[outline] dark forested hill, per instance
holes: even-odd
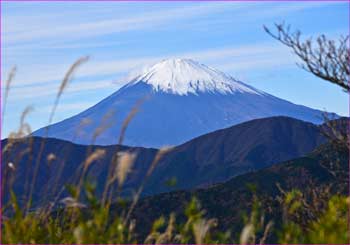
[[[234,176],[254,170],[263,168],[272,164],[298,157],[310,152],[326,140],[325,139],[318,126],[302,121],[286,117],[272,117],[269,118],[253,120],[239,125],[217,131],[201,136],[175,148],[158,166],[148,186],[150,190],[158,192],[168,191],[168,187],[163,184],[169,178],[174,176],[177,180],[177,188],[181,188],[186,189],[199,186],[205,186],[226,180]]]
[[[327,144],[318,148],[312,153],[300,158],[277,164],[267,168],[238,176],[224,183],[218,184],[212,187],[190,191],[177,191],[155,195],[156,196],[147,197],[139,201],[132,216],[138,221],[137,229],[140,241],[145,238],[142,236],[150,231],[152,222],[161,216],[168,217],[172,212],[176,214],[178,222],[184,219],[184,209],[194,195],[199,201],[206,213],[206,218],[215,218],[218,220],[219,230],[231,230],[234,234],[241,231],[244,223],[242,219],[242,213],[248,213],[252,206],[253,194],[251,186],[255,186],[256,190],[256,195],[263,205],[266,219],[274,221],[276,227],[278,228],[282,217],[282,208],[276,197],[283,195],[277,185],[278,185],[284,190],[298,189],[305,193],[316,192],[330,186],[330,193],[349,194],[348,184],[349,182],[349,152],[346,147],[332,144]],[[307,193],[306,198],[312,198]],[[271,242],[276,243],[273,239]]]
[[[201,136],[181,145],[176,147],[159,162],[146,185],[144,196],[179,189],[189,189],[207,186],[230,179],[235,176],[270,166],[272,164],[302,156],[311,151],[326,141],[320,130],[320,126],[287,117],[274,117],[250,121],[228,128],[220,130]],[[91,179],[95,179],[97,184],[97,192],[102,192],[113,156],[118,152],[128,151],[137,154],[133,168],[124,185],[123,192],[126,195],[139,186],[157,151],[156,149],[138,147],[114,146],[88,146],[78,145],[65,141],[49,138],[44,141],[45,145],[39,161],[38,158],[43,138],[33,137],[14,142],[6,140],[2,140],[2,148],[7,149],[2,155],[3,169],[9,184],[14,188],[20,199],[25,201],[25,197],[28,193],[34,177],[36,163],[39,162],[36,182],[33,195],[34,200],[49,200],[64,188],[64,184],[69,183],[73,180],[78,178],[81,171],[81,165],[89,154],[96,149],[104,149],[106,153],[104,157],[91,164],[88,173]],[[168,180],[176,177],[176,185],[171,187],[165,184]],[[7,164],[11,162],[15,169],[9,169]],[[51,157],[48,161],[48,156],[55,156]]]

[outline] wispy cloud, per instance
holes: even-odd
[[[30,86],[16,87],[11,90],[11,93],[9,98],[10,102],[14,102],[20,100],[30,99],[50,96],[57,94],[58,88],[58,83],[51,83],[47,84],[43,84]],[[110,80],[98,80],[93,82],[87,82],[71,83],[67,88],[65,94],[70,94],[80,92],[78,93],[83,93],[87,91],[95,91],[101,89],[105,89],[109,88],[113,91],[121,87],[117,85]]]
[[[272,40],[273,41],[257,44],[251,44],[229,47],[220,47],[190,52],[171,53],[162,55],[138,57],[128,59],[106,60],[92,60],[80,67],[75,77],[79,82],[72,84],[66,92],[71,93],[82,91],[104,89],[108,88],[117,89],[126,83],[131,76],[136,76],[135,72],[140,72],[142,67],[149,66],[166,58],[188,58],[196,60],[233,75],[241,75],[245,77],[244,73],[250,71],[275,69],[279,67],[294,65],[297,61],[296,57],[285,47]],[[59,82],[63,75],[70,65],[70,63],[65,64],[49,64],[45,65],[41,64],[33,65],[26,69],[19,69],[14,85],[12,93],[13,98],[31,98],[39,96],[47,96],[55,94]],[[101,80],[100,77],[112,77],[108,80]],[[35,94],[30,92],[35,91]]]
[[[141,15],[132,16],[121,18],[117,16],[107,19],[95,21],[68,23],[61,25],[57,25],[57,22],[49,24],[41,23],[41,25],[34,29],[20,29],[24,25],[15,26],[16,32],[12,32],[10,28],[5,28],[5,32],[4,43],[11,43],[24,42],[38,40],[49,39],[53,38],[57,40],[64,39],[72,40],[104,35],[113,33],[117,33],[129,31],[133,31],[143,29],[152,29],[161,25],[165,25],[171,21],[176,19],[184,21],[184,20],[194,18],[202,15],[211,14],[225,10],[229,4],[231,8],[236,8],[244,7],[241,5],[235,5],[228,3],[212,3],[208,4],[200,4],[188,7],[179,7],[175,9],[170,9],[145,13]]]
[[[269,64],[272,66],[294,63],[293,59],[287,59],[286,56],[290,52],[283,47],[269,43],[257,44],[233,47],[215,48],[193,52],[175,53],[146,57],[138,57],[130,59],[110,60],[93,60],[78,69],[75,78],[82,79],[92,77],[111,76],[117,78],[121,74],[125,74],[134,69],[157,62],[165,58],[189,58],[197,60],[201,62],[208,62],[214,66],[218,66],[225,71],[234,71],[239,72],[243,67],[240,63],[244,63],[244,69],[259,69],[262,64],[264,69],[268,65],[263,63],[266,59],[270,60]],[[70,64],[62,65],[51,64],[53,65],[36,65],[24,70],[19,69],[14,86],[15,89],[26,91],[29,86],[33,86],[43,92],[37,94],[42,94],[46,95],[51,94],[52,89],[43,88],[48,87],[53,88],[61,78],[65,71]],[[102,83],[96,81],[93,86],[99,86],[99,88],[110,85],[104,81]],[[85,83],[89,89],[91,82],[81,83],[78,84],[83,91]],[[224,63],[234,63],[234,66],[222,65]],[[249,67],[247,60],[254,60]],[[281,57],[286,61],[281,63]],[[23,97],[25,92],[22,93]]]
[[[19,43],[24,43],[54,39],[56,42],[65,41],[80,40],[93,37],[124,32],[151,29],[156,29],[169,24],[175,21],[187,24],[188,20],[197,18],[201,16],[211,15],[222,12],[231,13],[234,17],[229,20],[250,21],[263,18],[283,15],[308,9],[338,3],[330,1],[331,2],[297,2],[289,4],[272,5],[268,8],[269,3],[242,3],[238,2],[230,3],[224,2],[186,5],[159,9],[152,11],[127,15],[120,11],[113,15],[109,14],[104,18],[93,20],[99,11],[94,12],[90,10],[90,18],[77,18],[82,12],[65,10],[60,13],[40,13],[39,15],[25,16],[17,15],[7,17],[3,28],[4,37],[3,42],[8,45]],[[63,20],[58,24],[57,19]]]
[[[61,103],[57,108],[57,113],[67,112],[74,111],[74,112],[83,110],[93,105],[93,103],[89,102],[73,102],[71,103]],[[42,106],[44,107],[40,107],[37,111],[39,113],[45,114],[46,115],[51,112],[52,108],[52,106]]]
[[[71,61],[59,59],[54,63],[54,59],[45,65],[45,61],[41,59],[36,62],[32,59],[28,65],[20,59],[25,55],[37,56],[34,50],[38,50],[39,54],[45,50],[53,49],[61,53],[76,49],[85,50],[95,47],[106,47],[121,44],[114,41],[104,41],[88,40],[94,36],[99,36],[114,33],[149,29],[153,30],[174,23],[179,25],[178,21],[184,24],[191,23],[188,20],[211,14],[229,12],[235,18],[229,18],[239,22],[245,19],[253,19],[279,15],[334,3],[330,2],[312,3],[299,3],[272,5],[268,8],[260,3],[220,3],[212,3],[178,6],[173,9],[158,8],[152,11],[135,14],[131,13],[127,14],[118,12],[113,16],[109,14],[93,21],[86,18],[77,18],[79,11],[67,10],[66,16],[63,12],[53,14],[53,18],[49,13],[39,13],[39,16],[33,15],[26,17],[18,14],[9,18],[4,25],[3,45],[6,61],[3,67],[7,69],[11,66],[10,61],[20,60],[20,66],[17,79],[20,86],[32,85],[59,80],[69,66]],[[139,57],[130,59],[114,60],[99,59],[91,62],[78,73],[80,77],[108,75],[115,76],[120,73],[124,73],[129,70],[142,65],[162,59],[162,54],[152,57]],[[254,47],[242,47],[224,48],[220,50],[202,50],[194,53],[174,54],[163,54],[168,57],[185,56],[204,61],[220,58],[233,58],[239,55],[248,55],[253,52],[260,54],[262,49],[267,55],[266,49],[270,49],[264,44],[259,44]],[[106,8],[97,8],[95,15],[91,8],[88,12],[92,17],[101,12],[105,14]],[[63,19],[58,24],[57,18]],[[207,23],[205,19],[200,22]],[[43,19],[39,18],[42,14]],[[28,22],[30,25],[23,24]]]

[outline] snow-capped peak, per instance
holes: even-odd
[[[193,94],[197,94],[201,92],[220,93],[225,94],[238,92],[245,93],[261,94],[261,92],[236,80],[220,71],[199,63],[190,59],[166,59],[152,66],[143,73],[135,77],[129,85],[132,85],[141,82],[151,85],[155,91],[159,91],[169,93],[182,95]]]

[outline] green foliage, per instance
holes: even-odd
[[[289,220],[285,221],[283,229],[280,233],[280,243],[289,244],[299,243],[314,244],[328,243],[329,244],[348,244],[350,240],[349,226],[349,215],[350,197],[334,195],[328,202],[327,207],[312,221],[304,228],[294,221]],[[291,203],[289,210],[293,215],[302,205],[301,201],[295,199],[295,195],[289,193],[287,201]]]
[[[164,243],[174,243],[189,244],[193,243],[202,244],[229,243],[230,239],[230,233],[228,232],[223,233],[218,231],[212,232],[212,229],[216,227],[217,223],[216,219],[208,219],[204,218],[205,212],[201,208],[200,204],[197,199],[193,197],[189,204],[187,206],[185,212],[186,218],[186,222],[177,224],[175,222],[175,215],[171,214],[167,223],[164,217],[160,218],[154,222],[151,232],[146,239],[144,243],[153,243],[157,244]]]
[[[214,219],[205,219],[205,213],[197,199],[193,198],[188,204],[184,212],[186,217],[185,222],[176,222],[175,214],[170,214],[169,218],[161,217],[154,221],[151,231],[144,242],[160,244],[179,243],[186,244],[191,243],[204,244],[231,243],[240,241],[241,244],[254,243],[265,243],[274,228],[279,235],[279,242],[284,244],[301,243],[319,243],[344,244],[349,242],[348,221],[350,197],[335,195],[328,200],[327,205],[317,216],[305,225],[297,222],[299,216],[305,206],[304,194],[297,190],[293,190],[284,194],[283,202],[284,206],[283,224],[281,231],[274,227],[272,221],[265,221],[261,202],[254,194],[250,215],[244,218],[245,225],[239,237],[233,238],[229,231],[223,232],[216,229],[218,221]],[[49,213],[45,210],[24,213],[19,206],[15,194],[11,192],[11,201],[13,214],[3,220],[2,243],[7,244],[39,244],[49,243],[74,244],[111,243],[115,244],[126,243],[137,243],[134,231],[135,221],[128,222],[123,215],[111,218],[110,204],[101,205],[95,198],[93,185],[85,184],[84,189],[86,193],[89,210],[73,203],[56,213]]]
[[[134,243],[136,242],[132,235],[134,224],[133,222],[125,223],[125,220],[120,217],[116,217],[111,222],[109,204],[103,205],[99,205],[95,196],[92,194],[93,186],[87,184],[85,188],[87,194],[88,212],[77,202],[71,201],[64,209],[54,213],[47,210],[39,210],[36,212],[23,213],[18,204],[15,196],[12,192],[12,197],[11,202],[13,206],[13,214],[3,222],[3,226],[2,243],[9,244],[31,243],[32,244],[58,243],[65,244],[110,243],[114,244],[123,243]],[[71,191],[76,188],[70,187]]]

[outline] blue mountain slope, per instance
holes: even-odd
[[[99,103],[77,115],[50,126],[48,137],[63,139],[82,144],[96,144],[107,145],[117,143],[123,122],[135,106],[139,105],[139,110],[128,126],[125,137],[124,144],[134,146],[157,147],[165,145],[177,145],[198,136],[212,131],[241,123],[249,120],[274,116],[287,116],[318,124],[323,122],[322,111],[316,110],[303,106],[294,104],[263,92],[234,79],[221,72],[190,60],[175,59],[163,61],[150,68],[147,72],[136,77],[130,82],[119,90]],[[45,136],[45,129],[41,129],[32,134],[36,136]],[[93,141],[95,132],[102,129],[103,132]]]

